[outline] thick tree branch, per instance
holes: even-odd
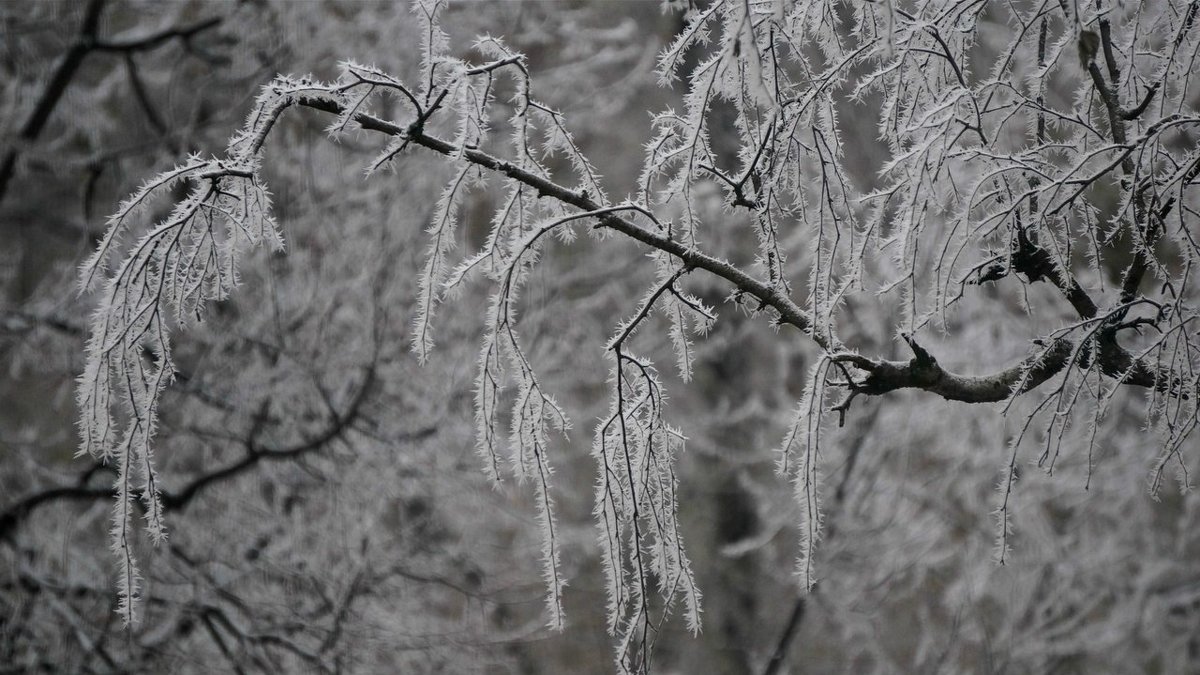
[[[998,402],[1036,388],[1062,370],[1066,365],[1074,347],[1069,340],[1057,340],[1048,347],[1003,370],[988,375],[978,376],[959,375],[944,369],[931,354],[918,345],[912,337],[905,335],[905,339],[914,352],[914,357],[908,361],[875,360],[853,353],[834,354],[831,358],[837,363],[849,364],[867,373],[866,379],[861,382],[852,382],[848,385],[852,396],[859,394],[880,395],[901,389],[914,388],[933,393],[945,399],[970,403]]]
[[[1047,280],[1058,288],[1077,313],[1081,319],[1091,319],[1097,315],[1098,309],[1094,301],[1073,276],[1066,270],[1058,267],[1050,253],[1036,243],[1027,233],[1025,228],[1018,227],[1012,249],[1011,259],[1014,271],[1023,274],[1032,282]]]
[[[947,371],[909,338],[915,353],[925,354],[908,362],[873,360],[858,355],[838,354],[833,358],[840,362],[849,362],[870,373],[866,382],[852,389],[852,394],[880,395],[903,388],[917,388],[950,400],[974,403],[1002,401],[1036,388],[1065,368],[1074,346],[1069,340],[1057,340],[1049,347],[1004,370],[985,376],[966,376]],[[689,248],[664,233],[654,232],[625,218],[610,214],[598,217],[601,226],[615,230],[649,246],[673,255],[690,268],[703,269],[727,281],[738,291],[757,297],[762,307],[770,307],[779,313],[779,322],[792,325],[808,335],[823,349],[832,353],[840,349],[839,343],[811,330],[811,319],[786,293],[750,275],[733,264]],[[590,212],[605,208],[585,192],[572,190],[475,148],[462,148],[422,131],[427,115],[419,114],[416,123],[407,127],[360,112],[352,117],[362,128],[404,138],[412,143],[447,156],[463,156],[473,164],[498,172],[536,190],[540,194]],[[1044,277],[1056,284],[1084,320],[1097,316],[1097,306],[1076,281],[1047,266],[1048,253],[1032,244],[1024,253],[1030,257],[1019,269],[1034,278]],[[1101,370],[1107,375],[1122,378],[1122,383],[1146,387],[1157,386],[1154,370],[1136,360],[1113,339],[1100,341]],[[344,113],[344,107],[328,99],[300,98],[297,104],[335,114]],[[1103,85],[1103,77],[1093,63],[1093,73]]]
[[[1110,79],[1106,82],[1098,64],[1093,60],[1087,64],[1088,71],[1107,112],[1111,136],[1116,145],[1128,145],[1125,121],[1140,114],[1138,110],[1148,104],[1153,91],[1148,94],[1143,104],[1134,109],[1135,114],[1128,116],[1122,107],[1117,92],[1120,73],[1113,54],[1109,21],[1101,18],[1099,23],[1101,31],[1101,41]],[[1133,225],[1139,232],[1141,242],[1135,242],[1133,259],[1122,277],[1120,302],[1128,303],[1135,297],[1142,280],[1151,265],[1148,251],[1157,235],[1140,191],[1134,191],[1133,198],[1134,221]],[[1120,166],[1128,181],[1135,175],[1134,164],[1130,150],[1121,157]]]
[[[1036,389],[1070,365],[1072,356],[1077,351],[1077,343],[1060,337],[1014,365],[987,375],[974,376],[957,374],[947,370],[909,335],[905,339],[915,354],[909,361],[876,360],[854,353],[841,353],[830,356],[836,364],[852,366],[868,374],[863,381],[855,381],[847,375],[847,397],[832,409],[844,416],[854,398],[860,394],[878,396],[902,389],[917,389],[937,395],[944,399],[969,403],[1001,402]],[[1101,372],[1128,385],[1151,388],[1186,398],[1190,393],[1175,390],[1173,384],[1162,379],[1153,368],[1137,360],[1117,344],[1108,328],[1100,330],[1097,339],[1097,363]]]

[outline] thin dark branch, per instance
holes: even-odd
[[[826,534],[823,539],[827,547],[837,533],[836,522],[832,517],[841,511],[848,493],[848,487],[862,450],[879,415],[879,407],[875,407],[866,419],[857,426],[858,431],[848,450],[844,471],[833,496]],[[797,597],[791,612],[770,659],[763,671],[763,675],[776,675],[786,663],[786,657],[805,615],[809,599],[819,592],[820,586],[815,584],[810,591]]]
[[[178,491],[163,491],[160,497],[165,510],[182,511],[202,492],[216,483],[230,479],[247,472],[262,462],[272,462],[294,459],[324,447],[350,429],[357,418],[373,380],[373,369],[367,369],[368,376],[344,411],[334,417],[329,425],[319,434],[291,446],[268,447],[252,442],[250,451],[240,459],[225,466],[197,476]],[[89,487],[81,485],[50,488],[23,498],[0,513],[0,540],[10,540],[18,526],[37,508],[56,501],[93,501],[112,498],[112,487]],[[437,427],[422,427],[398,440],[417,441],[437,433]]]
[[[171,40],[178,39],[186,42],[196,35],[200,33],[214,28],[223,22],[223,17],[213,17],[187,26],[169,28],[162,31],[141,37],[109,40],[96,40],[92,46],[96,51],[109,52],[133,52],[153,50]]]
[[[758,299],[763,306],[773,308],[780,316],[779,323],[788,324],[811,336],[818,345],[828,350],[836,346],[823,335],[813,333],[809,316],[782,290],[750,275],[733,264],[697,251],[666,235],[652,232],[629,220],[615,215],[606,215],[599,218],[601,226],[621,233],[654,248],[672,255],[693,268],[702,269],[728,281],[737,289]],[[413,143],[447,156],[463,156],[474,164],[503,174],[536,190],[539,196],[548,196],[586,211],[596,211],[605,208],[585,193],[575,191],[475,148],[461,149],[451,143],[418,130],[409,128],[359,112],[354,118],[363,128],[395,136],[403,136]],[[335,102],[321,99],[303,98],[297,101],[300,105],[336,114],[343,112],[343,107]]]
[[[222,23],[223,17],[213,17],[185,27],[172,27],[151,35],[123,40],[103,40],[98,37],[99,21],[105,0],[90,0],[85,10],[78,36],[52,75],[42,95],[17,135],[20,143],[27,144],[38,138],[86,56],[93,51],[131,54],[129,53],[152,50],[174,39],[180,39],[186,43],[193,37]],[[0,163],[0,203],[3,199],[14,173],[21,147],[9,147]]]
[[[0,540],[12,541],[11,537],[18,525],[35,510],[42,505],[62,500],[73,501],[94,501],[112,497],[113,491],[111,487],[66,486],[48,489],[28,496],[20,500],[0,513]]]
[[[78,37],[55,70],[37,103],[18,133],[18,139],[25,144],[31,142],[39,136],[55,108],[95,41],[104,0],[90,0],[85,10]],[[10,147],[0,162],[0,202],[2,202],[15,169],[16,162],[20,149],[16,147]]]
[[[1122,111],[1122,118],[1126,120],[1134,120],[1144,113],[1152,101],[1162,82],[1154,82],[1147,90],[1143,99],[1135,108],[1128,110]]]

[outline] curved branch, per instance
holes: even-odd
[[[848,364],[868,374],[864,381],[842,383],[849,391],[847,398],[833,408],[843,415],[853,398],[861,394],[876,396],[902,389],[918,389],[935,394],[947,400],[974,403],[1000,402],[1036,389],[1069,365],[1077,344],[1061,337],[1012,366],[990,374],[977,376],[957,374],[943,368],[931,354],[917,344],[911,336],[903,335],[915,355],[910,361],[877,360],[855,353],[840,353],[830,356],[835,364]],[[1106,331],[1098,336],[1098,364],[1101,372],[1127,385],[1159,389],[1186,398],[1189,393],[1174,390],[1169,382],[1162,379],[1153,368],[1136,359],[1116,343]]]
[[[186,45],[196,34],[210,29],[223,22],[223,17],[213,17],[188,26],[169,28],[157,33],[134,39],[120,40],[103,40],[98,37],[99,23],[105,0],[91,0],[84,11],[84,16],[78,35],[65,56],[54,71],[46,88],[18,134],[18,138],[27,144],[38,138],[64,93],[88,54],[94,51],[130,54],[136,52],[152,50],[173,39],[181,39]],[[20,148],[9,148],[0,162],[0,202],[4,197],[14,174]]]
[[[187,26],[173,27],[145,36],[120,40],[96,40],[91,44],[92,49],[99,51],[128,53],[132,52],[152,50],[173,39],[180,39],[186,43],[194,36],[217,26],[223,22],[223,17],[213,17]]]
[[[1064,339],[1056,340],[1048,347],[1003,370],[987,375],[975,376],[956,374],[945,369],[910,336],[904,335],[905,339],[916,355],[909,361],[876,360],[853,353],[836,354],[831,357],[835,363],[847,363],[868,373],[863,382],[847,384],[852,396],[860,394],[880,395],[901,389],[914,388],[933,393],[945,399],[969,403],[982,403],[1003,401],[1036,388],[1066,367],[1074,347],[1073,343]]]
[[[619,232],[644,244],[672,255],[690,267],[707,271],[727,281],[740,291],[758,298],[762,307],[770,307],[779,314],[779,323],[791,325],[808,335],[826,351],[838,348],[837,342],[813,331],[811,318],[786,293],[751,275],[729,262],[707,255],[685,245],[668,235],[653,232],[627,219],[612,214],[599,217],[601,226]],[[480,150],[472,148],[461,148],[411,125],[407,127],[363,113],[357,113],[352,117],[362,128],[404,138],[412,143],[447,156],[461,156],[476,165],[495,171],[532,188],[541,196],[546,196],[586,211],[596,211],[606,208],[583,191],[575,191]],[[298,98],[296,104],[330,113],[341,114],[345,112],[344,106],[328,99]]]
[[[915,354],[925,354],[908,362],[876,361],[859,355],[837,354],[834,361],[851,363],[870,373],[864,384],[851,386],[852,393],[879,395],[906,388],[918,388],[950,400],[974,403],[999,402],[1036,388],[1066,367],[1074,345],[1069,340],[1057,339],[1052,345],[999,372],[981,376],[960,375],[946,370],[908,337]],[[600,226],[611,229],[673,256],[691,268],[702,269],[729,282],[738,291],[759,298],[760,307],[770,307],[779,313],[778,323],[795,326],[827,352],[840,350],[840,341],[813,331],[811,318],[785,292],[749,274],[733,264],[689,248],[667,234],[655,232],[614,214],[599,216]],[[363,113],[356,113],[352,118],[365,129],[403,138],[410,142],[447,156],[462,156],[474,164],[502,174],[536,190],[540,194],[590,212],[605,209],[585,192],[572,190],[475,148],[462,148],[423,131],[424,124],[404,126]],[[1154,370],[1139,362],[1113,340],[1101,340],[1100,355],[1102,370],[1126,384],[1147,387],[1157,386]],[[1085,319],[1095,314],[1095,304],[1074,280],[1065,281],[1059,273],[1046,274]],[[296,104],[334,114],[344,113],[344,107],[329,99],[297,98]]]
[[[52,113],[95,41],[104,0],[91,0],[85,10],[78,37],[54,72],[42,95],[18,134],[20,141],[31,142],[37,138],[48,121]],[[19,150],[14,147],[8,150],[0,164],[0,202],[4,198],[9,183],[14,173]]]
[[[47,489],[28,496],[9,507],[0,514],[0,540],[11,541],[11,536],[18,526],[35,510],[45,504],[61,500],[76,501],[93,501],[112,498],[113,491],[111,487],[67,486]]]
[[[219,482],[245,473],[262,462],[279,461],[296,458],[322,448],[345,432],[358,417],[360,408],[373,381],[373,370],[368,369],[367,378],[345,410],[334,417],[329,426],[313,437],[290,446],[265,448],[252,439],[248,441],[249,451],[245,456],[225,466],[197,476],[177,491],[163,490],[159,496],[166,511],[183,511],[199,493]],[[80,485],[49,488],[23,498],[0,513],[0,540],[11,540],[12,535],[28,516],[43,505],[63,500],[88,502],[113,498],[112,487],[88,487],[84,481]],[[437,426],[422,427],[406,435],[404,440],[419,440],[437,433]]]

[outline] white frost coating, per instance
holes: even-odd
[[[665,617],[656,619],[651,608],[651,578],[655,581],[668,611],[677,601],[682,602],[685,622],[691,632],[700,631],[700,595],[680,536],[677,510],[675,458],[683,449],[684,436],[664,422],[662,415],[665,396],[653,366],[648,361],[623,352],[618,343],[612,350],[614,361],[610,383],[613,387],[609,413],[597,428],[591,452],[598,465],[594,513],[607,585],[609,631],[617,640],[616,666],[624,672],[648,661],[653,639]]]
[[[518,331],[520,291],[550,235],[569,242],[578,226],[627,236],[652,250],[654,283],[609,341],[611,407],[595,432],[596,518],[619,670],[648,670],[653,636],[677,601],[691,630],[699,629],[700,598],[680,539],[675,464],[684,436],[663,421],[664,392],[652,360],[632,355],[644,327],[664,312],[675,359],[685,381],[692,375],[693,335],[706,332],[715,314],[681,287],[692,270],[716,276],[743,310],[798,329],[829,354],[818,354],[780,454],[780,472],[792,479],[801,509],[798,577],[806,589],[816,578],[814,547],[821,535],[820,437],[828,387],[870,396],[908,387],[945,395],[947,382],[968,393],[954,400],[995,401],[979,392],[997,377],[951,377],[912,341],[913,362],[885,362],[842,350],[837,330],[862,319],[845,313],[848,293],[869,291],[893,306],[880,340],[893,330],[953,329],[955,302],[984,283],[1020,283],[1011,302],[1034,312],[1024,287],[1043,280],[1079,315],[1048,335],[1067,357],[1053,374],[1038,373],[1036,407],[1012,441],[998,528],[1000,558],[1006,550],[1012,485],[1025,431],[1044,442],[1040,464],[1052,472],[1069,421],[1086,406],[1092,438],[1117,386],[1131,381],[1148,390],[1148,422],[1162,443],[1150,482],[1155,490],[1168,467],[1187,485],[1185,452],[1197,424],[1195,306],[1188,293],[1200,251],[1191,233],[1200,160],[1177,140],[1200,122],[1186,96],[1189,60],[1196,47],[1194,7],[1156,1],[1132,23],[1116,11],[1080,6],[1077,27],[1113,20],[1119,48],[1114,98],[1084,78],[1068,111],[1042,97],[1051,76],[1073,75],[1073,29],[1009,7],[1021,31],[984,74],[971,64],[979,15],[943,12],[934,3],[859,3],[835,12],[827,1],[712,2],[694,13],[658,62],[664,82],[688,72],[681,110],[657,114],[633,202],[609,205],[596,170],[581,151],[562,114],[536,99],[523,56],[489,36],[475,44],[487,62],[477,65],[452,57],[439,21],[441,0],[417,0],[412,7],[422,35],[419,81],[407,84],[372,67],[347,62],[334,84],[281,76],[266,88],[223,159],[196,156],[147,183],[121,205],[81,276],[81,287],[101,289],[79,388],[81,451],[118,464],[112,545],[120,563],[121,611],[127,622],[135,619],[138,575],[129,532],[136,507],[155,542],[166,536],[151,447],[160,396],[173,375],[168,333],[235,288],[240,252],[259,244],[282,245],[269,213],[270,197],[258,177],[260,151],[283,111],[300,104],[334,114],[330,136],[368,129],[393,136],[369,168],[374,171],[415,146],[449,157],[453,176],[433,210],[412,339],[422,361],[430,353],[436,305],[479,277],[491,290],[475,385],[477,446],[488,476],[531,481],[542,532],[542,566],[550,626],[562,627],[561,537],[554,511],[550,438],[569,429],[568,418],[540,382]],[[877,130],[888,157],[874,166],[878,184],[859,192],[845,166],[842,110],[869,98],[880,111]],[[476,183],[494,178],[504,196],[482,250],[452,261],[464,196]],[[1101,242],[1121,241],[1129,289],[1086,282],[1096,306],[1080,301],[1074,283],[1099,279],[1117,264]],[[754,230],[741,266],[703,250],[740,223]],[[512,78],[506,143],[488,139],[495,116],[494,79]],[[137,223],[147,204],[177,186],[187,194],[160,223]],[[1044,364],[1035,359],[1021,366],[1010,404]],[[378,100],[388,94],[399,102],[395,120],[380,120]],[[1093,184],[1120,193],[1109,205],[1089,202]],[[704,192],[724,196],[724,212],[698,204]],[[807,313],[790,296],[803,279]],[[1146,325],[1156,334],[1131,338]]]
[[[777,470],[780,475],[790,477],[793,483],[797,500],[800,505],[800,549],[796,566],[802,589],[810,590],[816,582],[816,573],[812,555],[821,536],[823,518],[820,491],[820,452],[821,422],[825,411],[824,390],[829,370],[833,363],[828,357],[822,357],[810,369],[803,394],[798,405],[791,425],[781,447]]]
[[[163,542],[166,533],[151,443],[158,420],[158,401],[175,373],[171,360],[169,329],[202,318],[206,302],[226,297],[238,283],[237,260],[246,248],[265,244],[279,250],[283,244],[270,214],[270,196],[257,177],[258,163],[254,157],[202,160],[195,156],[185,165],[162,174],[125,202],[110,220],[110,229],[81,272],[84,287],[93,285],[118,248],[125,257],[122,263],[105,277],[86,350],[87,362],[78,384],[81,442],[80,453],[116,463],[118,475],[112,544],[119,563],[120,612],[127,624],[136,619],[137,570],[131,546],[131,508],[140,496],[147,531],[155,544]],[[154,225],[130,246],[120,249],[120,234],[132,228],[131,219],[157,194],[183,181],[191,187],[187,197],[162,221]],[[114,416],[124,420],[120,430]]]

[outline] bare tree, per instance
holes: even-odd
[[[330,25],[301,49],[289,32],[329,17],[296,7],[202,2],[154,7],[111,1],[87,7],[52,3],[3,9],[6,61],[20,77],[2,80],[6,101],[17,114],[43,99],[19,95],[52,82],[77,24],[90,19],[99,42],[142,44],[144,36],[173,35],[198,21],[211,27],[186,42],[172,37],[129,59],[89,51],[35,144],[6,136],[4,150],[20,150],[0,217],[4,237],[0,316],[0,545],[0,672],[157,672],[178,668],[222,671],[451,670],[512,662],[506,648],[540,629],[541,619],[524,610],[525,580],[476,555],[496,538],[526,545],[502,514],[483,523],[466,521],[440,495],[482,493],[467,503],[489,504],[485,478],[443,447],[470,446],[469,378],[452,358],[428,364],[421,387],[405,345],[385,339],[390,315],[408,313],[414,290],[404,277],[404,253],[421,239],[416,219],[429,213],[408,208],[408,192],[314,169],[299,158],[326,163],[363,161],[354,144],[297,150],[297,161],[271,173],[276,189],[305,188],[279,209],[289,225],[289,263],[263,254],[242,274],[241,302],[216,305],[176,351],[175,383],[165,395],[156,441],[164,449],[161,503],[176,531],[144,567],[143,626],[126,631],[113,613],[112,573],[101,525],[112,499],[113,463],[73,460],[72,397],[89,307],[70,290],[79,258],[98,243],[103,231],[81,226],[93,204],[113,202],[138,177],[185,148],[219,148],[274,60],[329,59],[321,49],[359,31],[354,22]],[[337,193],[347,209],[336,232],[308,219],[322,193]],[[348,15],[356,22],[394,24],[408,9],[369,5]],[[378,222],[406,220],[412,226],[380,233]],[[445,341],[474,349],[450,324]],[[388,651],[372,647],[387,634]]]
[[[131,544],[134,519],[143,516],[152,541],[164,542],[164,509],[173,496],[160,489],[152,447],[163,395],[176,373],[170,333],[205,316],[237,286],[239,262],[253,247],[283,247],[265,178],[272,137],[295,107],[325,112],[335,139],[382,139],[369,174],[424,151],[445,157],[453,175],[432,207],[410,338],[420,360],[433,358],[436,310],[478,279],[489,290],[474,390],[477,449],[490,479],[511,475],[531,485],[540,522],[548,623],[563,626],[563,537],[553,498],[553,435],[569,428],[568,415],[547,389],[518,310],[531,273],[584,229],[597,241],[587,249],[618,262],[640,251],[651,281],[640,299],[625,304],[601,356],[608,369],[609,408],[594,430],[595,518],[618,669],[649,671],[653,646],[676,604],[691,631],[700,630],[700,591],[681,537],[677,466],[686,433],[667,422],[665,379],[653,360],[669,337],[679,378],[691,379],[697,344],[718,317],[692,277],[717,279],[726,302],[757,318],[762,329],[794,332],[815,354],[778,457],[778,472],[793,483],[799,506],[801,588],[813,588],[822,533],[821,450],[828,422],[853,423],[857,401],[915,389],[944,402],[989,403],[1021,420],[1007,437],[996,514],[996,559],[1007,562],[1016,485],[1026,458],[1052,473],[1067,453],[1081,453],[1088,482],[1109,416],[1128,411],[1131,391],[1145,401],[1140,423],[1155,436],[1149,491],[1158,496],[1168,469],[1186,490],[1199,392],[1193,279],[1195,197],[1187,190],[1200,173],[1192,72],[1197,4],[1165,0],[1142,3],[817,2],[689,1],[684,28],[657,59],[662,83],[683,79],[682,107],[655,115],[641,174],[627,184],[628,198],[612,199],[561,112],[543,101],[527,58],[496,37],[479,38],[471,61],[455,57],[441,25],[442,1],[420,0],[412,6],[421,57],[405,76],[347,61],[333,81],[282,76],[266,87],[222,156],[194,156],[148,182],[122,203],[82,274],[84,287],[99,289],[79,394],[83,450],[117,468],[112,540],[122,571],[118,585],[125,622],[137,619],[138,573]],[[460,260],[452,258],[469,192],[486,190],[501,194],[483,244]],[[148,204],[178,188],[186,193],[162,220],[147,219]],[[386,330],[374,323],[348,346],[370,354]],[[321,394],[334,421],[353,396]],[[898,360],[880,348],[897,334],[912,357]],[[834,501],[849,504],[844,480]]]

